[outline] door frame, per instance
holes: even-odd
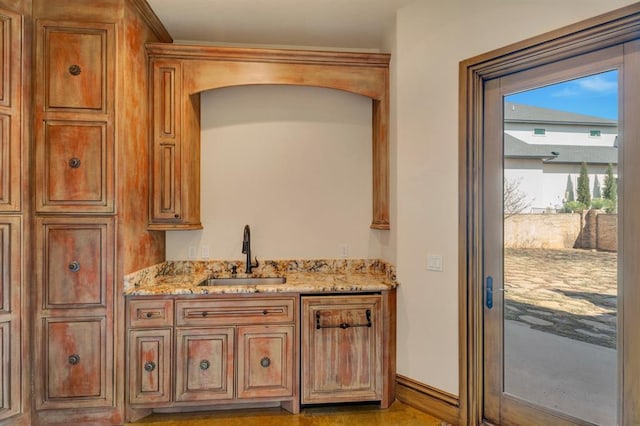
[[[482,190],[484,90],[485,82],[502,76],[628,42],[640,38],[640,2],[515,44],[513,44],[460,62],[459,75],[459,246],[459,294],[460,398],[459,423],[473,425],[484,424],[483,419],[483,251],[484,194]],[[640,377],[640,338],[631,339],[629,328],[623,325],[640,322],[640,311],[631,308],[631,302],[640,300],[640,286],[624,286],[623,304],[618,307],[619,323],[618,330],[625,344],[618,349],[620,362],[626,377]],[[624,377],[619,373],[619,393],[622,397],[619,409],[619,424],[624,425],[640,421],[640,380],[622,382]],[[618,219],[625,229],[634,227],[631,215],[622,215]],[[631,186],[620,183],[621,200],[631,193]],[[629,264],[629,271],[623,270],[622,274],[636,273]]]

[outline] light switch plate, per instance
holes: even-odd
[[[427,270],[440,272],[443,271],[443,259],[442,255],[427,255]]]

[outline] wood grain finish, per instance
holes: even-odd
[[[104,0],[93,2],[77,0],[33,0],[34,64],[33,68],[34,156],[32,183],[37,232],[33,245],[44,243],[45,227],[55,228],[49,249],[35,249],[36,291],[34,362],[34,399],[37,403],[32,418],[33,424],[122,424],[124,420],[125,393],[138,387],[140,398],[160,398],[150,390],[155,384],[149,380],[125,384],[125,359],[134,349],[125,349],[126,332],[122,278],[124,274],[164,260],[164,234],[147,231],[147,206],[140,200],[148,200],[148,158],[150,123],[147,119],[148,69],[144,44],[149,41],[171,41],[162,25],[143,0]],[[101,321],[105,324],[94,346],[106,355],[107,373],[104,378],[105,397],[51,397],[47,392],[45,323],[60,321],[64,318],[71,323]],[[162,307],[152,309],[148,325],[172,321],[172,316]],[[171,344],[171,338],[159,333],[154,343],[140,343],[138,350],[150,357],[153,345]],[[156,376],[158,386],[170,386],[170,366],[167,362],[163,375]],[[55,392],[69,392],[61,377],[54,375],[51,384],[61,388]],[[69,267],[75,260],[79,265],[75,272]]]
[[[365,401],[382,401],[383,370],[382,365],[382,347],[383,335],[381,309],[382,297],[377,295],[368,296],[347,295],[343,296],[306,296],[302,298],[302,393],[302,404]]]
[[[129,396],[128,401],[132,404],[140,406],[149,405],[157,406],[169,403],[171,399],[171,363],[172,329],[152,329],[131,330],[129,337],[129,370],[128,375],[129,381],[128,392]]]
[[[235,331],[233,327],[213,327],[204,329],[177,328],[176,333],[176,378],[175,401],[183,401],[230,400],[235,396],[234,385],[235,371],[234,367],[235,343]]]
[[[201,92],[218,88],[258,84],[299,85],[337,89],[372,98],[373,154],[373,213],[372,228],[389,230],[389,155],[388,132],[389,98],[389,55],[342,52],[326,52],[177,45],[150,43],[147,48],[151,63],[150,72],[154,85],[149,102],[154,115],[153,155],[150,161],[153,165],[151,204],[161,206],[162,198],[172,194],[167,187],[167,173],[162,174],[162,146],[167,144],[164,134],[174,134],[171,128],[172,118],[181,114],[181,120],[176,120],[175,141],[181,148],[180,172],[174,169],[175,185],[180,187],[181,214],[174,218],[158,217],[155,209],[151,212],[150,229],[185,229],[200,227],[199,196],[200,115],[199,100]],[[167,73],[169,68],[174,70],[174,77]]]
[[[22,168],[25,167],[23,152],[22,110],[23,52],[22,15],[0,8],[0,211],[9,212],[19,212],[22,207],[22,191],[23,183]]]

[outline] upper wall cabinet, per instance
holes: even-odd
[[[152,114],[150,219],[148,228],[162,230],[201,229],[200,215],[200,92],[225,87],[261,84],[315,86],[341,90],[365,96],[372,100],[373,154],[373,218],[371,227],[377,229],[389,229],[389,157],[388,130],[389,98],[389,54],[382,54],[238,48],[148,43],[147,50],[150,60],[150,78],[153,83],[150,99],[150,107]]]
[[[21,95],[22,69],[22,16],[3,10],[0,13],[0,48],[2,53],[0,57],[0,211],[16,212],[21,210],[22,180],[21,176],[23,164],[21,123],[22,119],[22,99]]]

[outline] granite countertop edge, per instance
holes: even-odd
[[[285,293],[350,293],[387,291],[398,287],[393,266],[377,260],[346,262],[321,261],[305,261],[304,266],[292,268],[288,262],[288,268],[265,268],[250,275],[239,273],[233,275],[227,271],[229,263],[225,263],[224,271],[215,272],[219,264],[212,262],[182,262],[178,265],[174,262],[165,262],[125,276],[124,285],[124,296],[208,295],[223,294]],[[283,276],[287,279],[284,284],[263,284],[198,286],[205,280],[214,276],[220,278],[268,277]],[[322,268],[306,267],[319,264],[326,266]],[[243,266],[239,261],[236,266]],[[278,261],[279,265],[285,261]]]

